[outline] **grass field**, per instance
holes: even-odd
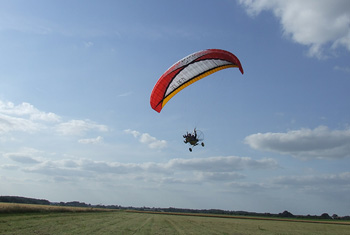
[[[88,211],[74,210],[78,208],[67,208],[66,212],[58,212],[53,208],[47,207],[47,211],[36,213],[31,212],[23,213],[0,213],[0,229],[0,234],[93,234],[299,234],[350,234],[350,223],[338,224],[313,223],[297,221],[289,221],[263,220],[255,218],[229,218],[189,215],[145,213],[141,213],[130,211]],[[3,206],[0,202],[0,212]]]

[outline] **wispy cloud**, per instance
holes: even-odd
[[[206,181],[204,182],[211,181],[216,181],[223,182],[227,181],[232,182],[246,178],[245,175],[242,174],[237,172],[200,172],[199,175],[201,181]]]
[[[342,173],[332,174],[309,175],[295,176],[281,176],[273,179],[272,183],[278,186],[279,185],[290,188],[294,190],[303,191],[319,194],[319,193],[330,194],[334,192],[340,191],[350,193],[350,172],[340,172]]]
[[[172,182],[193,182],[194,178],[197,182],[220,181],[224,182],[242,179],[246,176],[237,172],[251,169],[256,170],[270,170],[278,167],[278,163],[272,159],[266,159],[256,160],[246,157],[229,156],[225,157],[198,158],[194,159],[173,159],[164,163],[149,162],[141,163],[125,163],[117,162],[95,161],[84,159],[39,160],[33,166],[21,168],[28,173],[36,173],[46,175],[52,177],[57,177],[70,175],[91,177],[100,176],[110,177],[112,176],[117,177],[122,176],[131,180],[143,180],[147,179],[157,183]]]
[[[289,131],[285,133],[261,133],[250,135],[245,138],[245,142],[251,147],[258,150],[274,152],[282,154],[287,154],[296,157],[305,159],[318,158],[320,159],[325,158],[329,158],[329,159],[349,157],[350,155],[350,129],[340,130],[331,130],[325,126],[320,126],[314,129],[304,129]]]
[[[31,17],[25,16],[22,14],[17,14],[14,12],[1,11],[0,18],[0,30],[8,30],[8,29],[26,33],[31,33],[43,35],[48,34],[53,32],[52,26],[53,25],[46,20],[37,18],[38,17]]]
[[[228,172],[237,171],[245,169],[263,169],[270,168],[268,169],[279,167],[276,161],[270,158],[266,158],[259,160],[254,160],[248,157],[229,156],[227,157],[214,157],[204,158],[182,159],[173,159],[168,162],[168,167],[174,169],[194,171],[217,172]]]
[[[88,42],[84,42],[84,46],[87,48],[89,48],[93,46],[95,44],[93,42],[89,41]]]
[[[124,97],[129,96],[133,94],[133,92],[129,91],[131,92],[128,92],[122,93],[117,96],[121,97]]]
[[[56,129],[60,134],[67,135],[82,135],[88,132],[93,130],[97,131],[104,132],[108,131],[108,127],[104,125],[98,124],[90,120],[71,120],[67,122],[63,122],[59,124],[58,124]]]
[[[79,143],[84,144],[97,144],[103,142],[103,137],[99,136],[95,138],[79,139],[78,141]]]
[[[242,192],[246,194],[248,193],[248,194],[252,193],[257,194],[263,192],[267,190],[270,190],[275,187],[274,185],[268,182],[263,183],[259,182],[255,182],[237,181],[232,181],[227,184],[230,188],[232,190],[236,192]]]
[[[253,193],[257,194],[269,192],[276,192],[276,196],[282,188],[284,192],[291,191],[292,195],[299,194],[307,197],[311,195],[317,195],[314,200],[319,200],[322,198],[328,200],[336,195],[340,200],[347,200],[347,196],[350,192],[350,187],[349,183],[350,177],[350,172],[341,172],[333,174],[321,174],[299,175],[279,176],[270,178],[269,180],[251,182],[244,180],[237,180],[228,182],[227,184],[231,189],[232,191],[246,194]]]
[[[341,71],[346,73],[350,73],[350,67],[346,67],[336,66],[335,65],[334,70]]]
[[[137,131],[128,129],[123,131],[125,132],[125,133],[133,135],[134,137],[138,139],[140,143],[146,144],[149,148],[156,149],[161,149],[166,147],[167,145],[167,141],[165,140],[159,140],[156,138],[147,133],[141,133]]]
[[[303,187],[328,184],[329,185],[340,185],[349,184],[350,180],[350,172],[342,172],[344,173],[334,174],[326,174],[315,176],[316,175],[296,176],[285,176],[279,177],[274,180],[275,183],[282,184],[290,186],[297,187],[303,186]]]
[[[252,16],[257,15],[263,11],[272,11],[275,16],[279,19],[282,26],[284,34],[291,37],[293,41],[309,47],[308,55],[319,58],[325,58],[326,54],[324,50],[328,44],[332,45],[327,49],[334,49],[339,47],[343,47],[350,51],[350,3],[346,0],[311,0],[307,1],[299,0],[283,0],[285,1],[267,0],[263,1],[257,0],[239,0],[239,2],[247,8],[247,12]]]
[[[10,152],[3,154],[3,156],[16,162],[24,164],[36,164],[41,162],[42,158],[40,158],[40,156],[42,153],[43,152],[36,149],[30,148],[23,148],[16,152]]]

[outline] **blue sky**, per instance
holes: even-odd
[[[114,204],[126,206],[169,207],[239,210],[277,213],[287,210],[294,214],[328,214],[350,215],[350,168],[350,4],[347,0],[301,1],[232,1],[106,1],[20,1],[1,1],[0,18],[0,194],[42,198],[52,201],[82,201],[93,204]],[[216,73],[181,91],[158,113],[151,109],[149,99],[153,87],[158,79],[173,63],[194,52],[211,48],[229,50],[239,58],[245,71],[244,76],[236,69],[227,69]],[[205,148],[197,147],[190,153],[181,136],[195,127],[205,134]]]

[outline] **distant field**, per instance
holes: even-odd
[[[15,213],[3,212],[4,203],[0,203],[0,234],[97,234],[308,234],[306,235],[315,234],[350,234],[350,223],[336,224],[314,223],[268,220],[262,220],[258,218],[252,218],[242,217],[236,218],[232,217],[228,218],[203,216],[183,214],[155,213],[141,213],[130,211],[92,211],[86,208],[67,208],[66,212],[61,212],[54,208],[49,206],[39,206],[41,213],[32,213],[33,211],[25,213]],[[12,206],[7,204],[7,211]],[[38,206],[29,205],[33,209]],[[47,209],[42,211],[43,207]]]

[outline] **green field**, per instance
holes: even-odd
[[[297,221],[278,221],[270,219],[246,218],[237,218],[233,217],[227,218],[180,214],[171,214],[141,213],[129,211],[104,211],[84,212],[74,211],[72,208],[72,212],[45,212],[35,213],[31,212],[17,213],[0,213],[0,234],[4,234],[8,235],[13,234],[299,234],[350,234],[350,223],[336,224],[332,224]]]

